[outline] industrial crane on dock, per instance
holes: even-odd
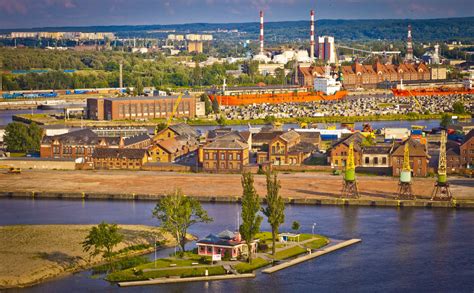
[[[443,200],[450,201],[453,199],[449,184],[447,180],[447,171],[446,148],[446,132],[443,130],[441,133],[440,149],[437,176],[437,180],[435,184],[435,187],[433,191],[431,200]]]
[[[359,194],[358,187],[355,174],[355,169],[354,146],[354,142],[351,142],[349,146],[344,177],[343,183],[343,187],[341,195],[341,198],[359,198]]]
[[[405,142],[404,152],[404,156],[403,165],[402,169],[400,173],[400,178],[398,192],[398,199],[401,200],[401,199],[412,200],[416,199],[412,191],[412,186],[411,188],[412,181],[411,174],[411,170],[409,154],[409,141]]]

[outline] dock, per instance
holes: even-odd
[[[206,276],[200,277],[178,278],[163,278],[147,280],[139,281],[120,282],[117,284],[121,287],[142,286],[146,285],[150,285],[169,284],[174,283],[197,282],[207,281],[228,280],[235,279],[250,278],[254,278],[256,274],[241,274],[235,275],[226,275]]]
[[[318,250],[309,254],[302,256],[272,267],[262,270],[263,273],[270,274],[281,270],[298,264],[304,262],[308,260],[313,259],[331,252],[347,247],[362,241],[361,239],[351,239],[331,246],[324,249]]]

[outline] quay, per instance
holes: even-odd
[[[336,197],[332,198],[324,198],[320,199],[311,197],[298,198],[284,197],[285,204],[304,205],[313,205],[320,206],[324,205],[353,206],[386,207],[393,207],[400,208],[405,207],[428,208],[474,208],[474,200],[433,201],[426,199],[408,200],[384,199],[341,199]],[[79,192],[44,192],[40,191],[20,192],[16,192],[0,191],[0,197],[9,198],[23,198],[46,199],[61,199],[100,200],[128,200],[155,201],[164,195],[153,194],[125,193],[101,193]],[[242,200],[240,196],[207,196],[187,195],[204,203],[238,203]],[[263,201],[264,197],[259,199]]]
[[[308,260],[313,259],[331,252],[353,245],[362,241],[361,239],[352,239],[322,249],[300,257],[291,260],[274,266],[266,269],[262,270],[263,273],[270,274],[281,270],[298,264],[304,262]]]
[[[200,277],[178,278],[164,278],[141,281],[118,282],[119,287],[126,287],[137,286],[150,285],[167,284],[174,283],[195,282],[210,281],[223,280],[227,280],[247,278],[254,278],[256,274],[239,274],[235,275],[226,275],[208,276]]]

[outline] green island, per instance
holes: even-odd
[[[151,261],[134,266],[130,266],[125,269],[112,272],[107,275],[106,280],[113,282],[136,281],[163,278],[177,277],[181,278],[196,277],[202,277],[206,276],[206,270],[208,276],[223,275],[232,273],[239,274],[250,273],[260,268],[271,265],[275,261],[283,261],[304,254],[308,253],[308,249],[312,250],[316,250],[326,246],[330,242],[328,238],[321,235],[303,234],[299,234],[299,241],[277,242],[277,251],[274,257],[271,253],[271,232],[261,232],[256,235],[260,248],[265,250],[257,252],[257,255],[250,263],[243,259],[237,260],[224,260],[217,263],[213,264],[211,257],[197,255],[197,248],[192,251],[188,251],[180,255],[157,259],[156,261]]]

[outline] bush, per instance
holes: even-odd
[[[225,261],[229,261],[231,258],[231,254],[229,250],[225,250],[223,260]]]
[[[269,247],[267,243],[263,242],[264,243],[258,243],[258,251],[263,252],[267,252],[269,249]]]

